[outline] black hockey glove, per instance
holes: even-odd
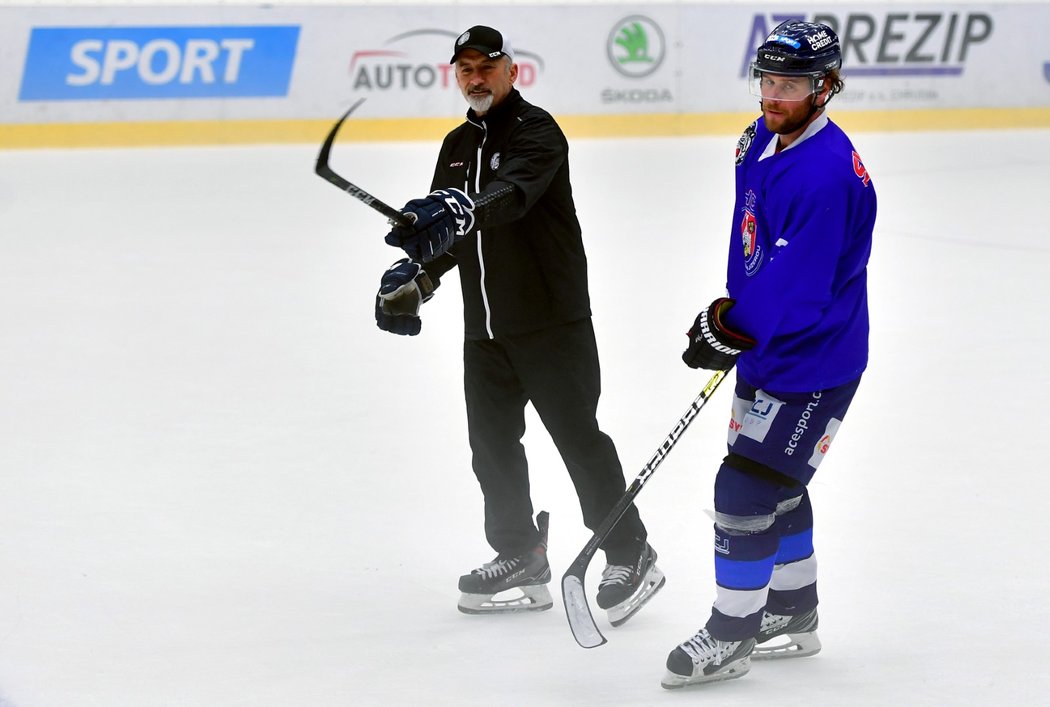
[[[474,226],[474,202],[462,191],[451,188],[433,192],[425,198],[409,201],[402,210],[414,222],[409,226],[395,225],[384,239],[390,245],[402,248],[411,259],[427,263],[442,255],[457,241],[462,239]]]
[[[396,262],[384,273],[376,299],[375,313],[377,325],[380,329],[400,335],[416,336],[421,331],[421,321],[419,314],[421,305],[432,297],[437,286],[423,269],[420,264],[405,258]]]
[[[727,370],[732,367],[740,353],[754,347],[756,341],[746,335],[729,330],[722,319],[735,303],[731,298],[719,298],[698,315],[688,334],[690,338],[688,346],[682,356],[684,362],[692,368],[702,368],[710,370]]]

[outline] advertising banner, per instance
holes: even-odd
[[[299,26],[197,26],[193,27],[41,27],[32,29],[18,97],[19,102],[53,100],[207,98],[272,96],[287,96],[299,30]]]
[[[747,79],[754,50],[781,20],[795,18],[826,23],[837,32],[842,43],[846,91],[835,99],[835,111],[858,113],[983,110],[1000,117],[1017,108],[1040,124],[1050,113],[1050,50],[1041,39],[1050,23],[1050,4],[887,3],[810,6],[686,3],[447,5],[184,5],[0,6],[0,127],[195,121],[267,121],[275,125],[331,120],[357,99],[366,96],[368,118],[389,121],[390,135],[411,137],[422,121],[461,116],[465,108],[449,61],[456,36],[474,24],[501,28],[515,46],[519,88],[528,98],[578,125],[614,125],[625,134],[642,134],[655,126],[713,124],[710,116],[756,112],[756,100],[748,94]]]

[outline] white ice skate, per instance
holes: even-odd
[[[712,638],[706,629],[701,629],[698,633],[680,645],[669,654],[666,665],[667,672],[661,683],[664,688],[675,689],[687,686],[727,680],[742,677],[750,670],[750,655],[755,645],[755,639],[749,639],[742,641],[722,641]]]
[[[772,614],[764,611],[759,633],[757,637],[758,644],[752,654],[754,660],[767,660],[811,656],[821,651],[821,643],[816,633],[818,622],[817,610],[815,608],[807,612],[793,616]]]

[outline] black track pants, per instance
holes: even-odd
[[[626,490],[625,480],[614,444],[599,428],[595,416],[600,392],[600,368],[592,323],[589,318],[539,331],[495,340],[466,340],[464,347],[464,377],[468,427],[474,471],[484,493],[486,539],[499,554],[512,555],[534,547],[539,537],[534,524],[527,461],[521,439],[525,431],[524,407],[530,400],[561,455],[578,494],[584,522],[594,531]],[[636,509],[632,504],[603,546],[611,563],[626,564],[635,559],[647,534]]]

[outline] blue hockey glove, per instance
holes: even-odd
[[[474,202],[462,191],[451,188],[433,192],[425,198],[409,201],[401,211],[414,221],[410,226],[395,225],[384,239],[390,245],[402,248],[411,259],[425,263],[430,262],[445,253],[456,241],[460,240],[474,227]]]
[[[394,263],[382,276],[379,290],[376,297],[375,314],[377,325],[380,329],[400,335],[416,336],[421,331],[421,321],[419,314],[421,304],[431,299],[437,286],[419,264],[405,257]]]
[[[698,315],[688,334],[690,338],[688,346],[682,356],[684,362],[692,368],[702,368],[710,370],[727,370],[731,368],[742,351],[750,350],[757,342],[746,335],[729,330],[724,322],[724,315],[736,304],[734,300],[727,298],[719,298]]]

